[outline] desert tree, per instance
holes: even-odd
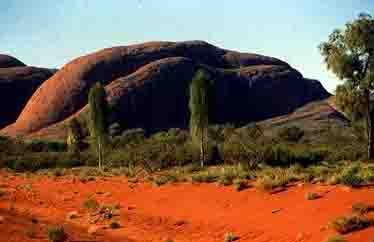
[[[344,28],[333,31],[329,37],[328,41],[322,43],[319,47],[321,53],[327,66],[328,70],[332,71],[343,83],[339,85],[336,90],[336,99],[338,107],[349,116],[356,119],[360,118],[365,120],[367,140],[367,153],[369,160],[374,158],[373,146],[374,132],[374,109],[373,105],[374,79],[374,18],[368,14],[360,14],[358,18],[353,21],[346,24]]]
[[[107,140],[108,124],[107,120],[108,116],[108,103],[106,97],[106,92],[103,86],[98,82],[90,89],[89,96],[90,131],[91,139],[92,137],[92,142],[97,152],[99,161],[99,168],[102,168],[103,153],[104,145]]]
[[[189,102],[190,116],[190,131],[193,145],[197,146],[200,150],[200,154],[201,166],[203,166],[206,160],[208,145],[208,135],[209,119],[212,109],[211,105],[212,95],[212,85],[211,81],[210,76],[205,70],[199,69],[195,74],[191,82],[190,87],[190,98]]]
[[[82,144],[83,134],[82,128],[80,123],[77,118],[74,117],[74,118],[69,121],[68,128],[67,144],[70,152],[77,154],[79,151],[81,144]]]

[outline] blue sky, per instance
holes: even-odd
[[[224,48],[267,55],[281,58],[303,73],[305,77],[319,79],[329,91],[333,91],[338,81],[333,74],[327,72],[317,48],[318,44],[326,39],[333,29],[340,27],[357,16],[361,12],[374,13],[374,0],[187,0],[59,0],[55,1],[43,0],[0,0],[0,52],[12,55],[29,65],[48,67],[60,67],[74,58],[104,48],[119,45],[125,45],[154,40],[168,40],[172,41],[189,40],[204,40]]]

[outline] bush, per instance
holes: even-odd
[[[327,239],[325,242],[347,242],[344,238],[338,235],[334,236],[333,236]]]
[[[236,191],[241,191],[247,188],[247,184],[244,180],[240,179],[235,179],[233,182],[234,187]]]
[[[90,198],[86,199],[83,203],[83,207],[88,210],[93,211],[94,211],[98,210],[100,206],[96,199],[92,198]]]
[[[268,146],[266,151],[265,154],[264,160],[265,164],[272,166],[289,166],[289,165],[294,163],[295,162],[295,158],[294,153],[290,150],[288,146],[284,144],[279,144],[272,146]]]
[[[219,175],[211,173],[212,172],[203,172],[192,176],[191,178],[192,182],[205,183],[212,183],[218,180]]]
[[[278,168],[276,169],[269,169],[267,172],[265,169],[265,174],[264,174],[257,179],[255,183],[255,187],[260,190],[269,192],[270,191],[274,190],[275,188],[284,187],[291,182],[296,180],[296,178],[293,173],[292,173],[288,170]]]
[[[278,136],[283,140],[290,142],[297,142],[304,136],[304,132],[300,127],[296,126],[289,126],[281,128],[278,132]]]
[[[234,233],[227,233],[224,237],[224,242],[228,242],[237,241],[239,239],[238,235],[237,237]]]
[[[332,228],[336,230],[338,232],[342,234],[346,234],[354,231],[361,230],[368,227],[371,224],[369,220],[365,217],[361,215],[348,215],[350,216],[341,217],[334,220],[331,224]]]
[[[358,174],[360,169],[359,165],[354,165],[350,167],[349,167],[342,172],[339,178],[340,183],[341,183],[348,186],[355,187],[359,186],[363,181],[363,180]]]
[[[117,229],[121,227],[120,223],[116,221],[114,221],[110,223],[109,227],[112,229]]]
[[[321,195],[317,193],[309,192],[305,194],[305,198],[308,200],[315,200],[321,198]]]
[[[52,226],[47,228],[47,236],[49,240],[49,241],[54,242],[65,242],[67,239],[67,234],[65,232],[64,228],[61,226]]]
[[[32,140],[31,142],[27,142],[26,144],[26,148],[28,152],[66,152],[67,150],[67,144],[64,142],[53,141],[43,140]]]
[[[365,203],[356,203],[352,205],[352,212],[359,215],[364,215],[372,211],[374,211],[374,206],[369,205]]]

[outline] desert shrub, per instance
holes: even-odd
[[[309,192],[305,194],[305,198],[308,200],[315,200],[321,198],[321,195],[317,193],[311,192]]]
[[[265,164],[272,166],[287,166],[294,163],[295,159],[293,151],[286,145],[284,144],[277,144],[273,146],[267,146],[267,151],[266,149],[264,160],[263,160]]]
[[[362,177],[359,175],[360,167],[358,164],[355,164],[343,170],[339,177],[339,179],[340,183],[341,183],[348,186],[355,187],[359,186],[363,181]]]
[[[87,198],[83,203],[82,207],[83,206],[86,209],[91,211],[95,211],[99,209],[100,205],[96,199],[92,198]]]
[[[288,142],[298,142],[304,135],[304,130],[301,128],[297,126],[286,126],[288,127],[284,127],[279,130],[278,133],[279,138]]]
[[[216,181],[219,177],[219,175],[215,173],[209,172],[210,171],[206,172],[201,172],[197,174],[195,174],[191,176],[191,180],[192,182],[203,183],[212,183]]]
[[[56,166],[60,168],[70,168],[77,167],[85,165],[85,163],[83,161],[79,160],[73,160],[67,159],[69,160],[57,160],[56,162]]]
[[[175,175],[170,173],[169,174],[163,175],[153,179],[153,185],[157,186],[157,187],[165,184],[168,183],[176,182],[178,179],[179,178]]]
[[[120,223],[116,221],[112,221],[109,225],[110,228],[113,229],[117,229],[121,227]]]
[[[32,159],[24,160],[28,158],[22,158],[14,160],[8,162],[7,167],[17,172],[24,172],[29,171],[34,172],[41,169],[45,169],[52,168],[56,166],[55,162],[51,160],[36,160]]]
[[[175,128],[171,128],[173,129],[170,129],[166,132],[159,132],[150,137],[151,140],[155,142],[165,143],[172,144],[183,144],[187,142],[189,138],[189,134],[187,131]]]
[[[240,238],[233,233],[228,233],[226,234],[225,234],[224,238],[224,242],[229,242],[236,241]]]
[[[67,239],[67,235],[63,227],[61,226],[51,226],[47,228],[47,236],[49,240],[49,241],[54,242],[65,242]]]
[[[175,158],[179,166],[185,165],[191,163],[200,159],[200,155],[199,154],[196,150],[194,146],[189,142],[186,142],[186,143],[179,145],[176,148]]]
[[[36,237],[36,233],[35,228],[34,226],[29,226],[31,227],[27,227],[24,232],[24,233],[28,238],[33,239]]]
[[[240,169],[238,169],[235,167],[224,167],[221,169],[221,173],[219,176],[218,180],[218,184],[221,185],[225,186],[232,185],[235,178],[239,178],[242,174]]]
[[[364,215],[372,211],[374,211],[374,206],[366,204],[366,203],[359,202],[352,205],[352,212],[355,214]]]
[[[26,148],[28,152],[66,152],[67,150],[67,144],[64,142],[55,141],[41,140],[33,140],[31,141],[26,143]]]
[[[132,129],[130,130],[126,130],[119,136],[117,136],[112,140],[111,145],[112,148],[115,149],[125,148],[129,146],[129,145],[133,145],[142,144],[145,140],[146,139],[145,132],[143,129]]]
[[[254,124],[250,124],[246,126],[239,129],[229,129],[228,134],[225,135],[225,141],[222,150],[224,161],[228,163],[240,163],[250,169],[256,168],[259,163],[263,161],[266,155],[268,143],[270,142],[264,135],[261,127]]]
[[[80,166],[84,165],[84,162],[79,160],[72,160],[70,154],[66,152],[44,152],[36,153],[32,152],[30,153],[25,153],[21,156],[11,156],[7,157],[7,160],[5,166],[17,172],[24,172],[28,171],[33,172],[43,169],[56,168],[68,168]]]
[[[341,234],[345,234],[366,228],[371,224],[368,218],[365,217],[361,215],[351,215],[347,216],[338,218],[331,222],[331,227]]]
[[[274,190],[275,188],[284,187],[291,182],[298,180],[298,177],[290,170],[280,168],[276,168],[274,169],[265,169],[262,174],[260,174],[255,183],[255,187],[260,190],[269,192],[270,191]]]
[[[241,179],[234,179],[233,183],[234,187],[235,190],[237,191],[241,191],[247,188],[247,184],[246,181],[245,181]]]
[[[116,122],[114,123],[110,125],[109,124],[108,130],[108,134],[113,137],[115,136],[119,136],[121,134],[122,128],[120,124]]]
[[[334,235],[336,236],[333,236],[327,239],[325,242],[347,242],[343,237],[339,235]]]

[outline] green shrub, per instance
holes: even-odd
[[[339,178],[340,183],[341,183],[348,186],[355,187],[359,186],[363,181],[363,180],[359,175],[360,166],[358,165],[353,165],[349,167],[342,172]]]
[[[196,174],[191,177],[192,182],[205,183],[212,183],[218,180],[219,175],[211,173],[212,172],[201,172],[203,173]]]
[[[52,226],[47,228],[47,236],[49,240],[49,241],[54,242],[65,242],[67,239],[67,235],[65,232],[64,228],[61,226]]]
[[[236,191],[241,191],[247,188],[247,184],[246,181],[245,181],[241,179],[235,179],[233,182],[234,187]]]
[[[264,160],[265,164],[272,166],[289,166],[289,165],[294,163],[295,161],[294,153],[290,150],[288,146],[284,144],[277,144],[273,146],[268,146],[265,155]]]
[[[67,144],[64,142],[55,141],[41,140],[32,140],[31,142],[27,142],[26,145],[26,149],[30,152],[66,152],[67,150]]]
[[[87,199],[83,202],[83,207],[88,210],[93,211],[99,210],[100,206],[97,200],[93,198],[89,198]]]
[[[31,239],[34,239],[36,237],[36,233],[35,228],[34,226],[29,226],[31,227],[26,228],[24,232],[27,237]]]
[[[311,192],[309,192],[305,194],[305,198],[308,200],[315,200],[321,198],[321,195],[317,193]]]
[[[370,205],[369,205],[365,203],[358,202],[358,203],[353,204],[352,207],[352,212],[355,214],[364,215],[372,211],[374,211],[374,206]]]
[[[304,136],[304,132],[300,127],[296,126],[289,126],[281,128],[278,132],[278,136],[282,139],[289,142],[297,142]]]
[[[121,228],[121,227],[120,223],[116,221],[112,221],[109,226],[111,229],[116,229]]]
[[[346,234],[354,231],[361,230],[368,227],[371,224],[369,220],[365,217],[361,215],[351,215],[347,216],[338,218],[331,222],[331,227],[341,234]]]
[[[337,236],[333,236],[327,239],[325,242],[347,242],[342,236],[336,235]]]
[[[226,234],[225,234],[224,238],[224,242],[229,242],[236,241],[240,238],[233,233],[228,233]]]

